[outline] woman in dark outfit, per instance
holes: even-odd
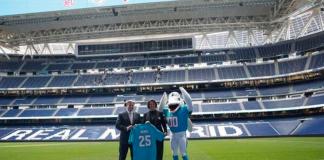
[[[159,112],[157,109],[157,102],[154,100],[150,100],[149,102],[148,100],[147,106],[149,110],[148,112],[144,114],[143,120],[144,122],[148,121],[155,126],[155,127],[166,135],[167,135],[166,119],[165,118],[162,112]],[[156,160],[162,160],[163,158],[163,146],[164,142],[162,141],[157,141],[157,156]]]

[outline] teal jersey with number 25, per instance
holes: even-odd
[[[167,120],[168,125],[172,133],[182,132],[187,130],[188,126],[189,111],[187,105],[184,104],[184,105],[179,106],[178,110],[175,112],[171,112],[168,108],[164,108],[163,111],[164,114]]]
[[[147,123],[143,124],[139,124],[135,125],[132,129],[130,134],[128,143],[132,145],[133,149],[133,160],[156,160],[156,153],[157,155],[156,146],[156,141],[162,141],[164,138],[164,134],[161,132],[154,126],[150,123]]]

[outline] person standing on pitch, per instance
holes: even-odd
[[[119,114],[116,123],[116,128],[121,131],[120,132],[119,149],[119,160],[125,160],[127,156],[128,148],[130,148],[131,155],[131,159],[133,159],[133,153],[132,146],[128,144],[128,143],[130,132],[132,128],[135,124],[140,124],[141,122],[140,114],[134,111],[134,108],[135,102],[131,100],[129,100],[125,102],[126,111]]]
[[[143,122],[147,122],[148,121],[157,128],[160,132],[164,133],[165,137],[167,135],[167,131],[166,120],[162,112],[158,111],[157,108],[157,102],[154,100],[150,100],[149,102],[148,100],[147,106],[149,110],[148,112],[144,114],[143,121]],[[157,141],[156,146],[157,149],[156,160],[162,160],[163,158],[163,154],[164,144],[163,140],[161,141]]]

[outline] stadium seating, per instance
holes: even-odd
[[[300,58],[296,59],[283,61],[281,61],[278,63],[279,67],[279,73],[282,74],[286,74],[296,72],[303,71],[305,67],[307,58]]]
[[[72,70],[79,70],[90,69],[94,68],[95,64],[96,63],[93,63],[89,62],[91,63],[84,62],[86,63],[82,63],[78,62],[80,63],[73,63],[71,67]]]
[[[220,79],[232,79],[247,78],[247,76],[245,71],[243,67],[244,66],[235,66],[231,67],[221,67],[217,68]]]
[[[188,71],[188,77],[189,81],[209,81],[214,80],[216,79],[215,74],[215,72],[213,68],[206,68],[204,69],[192,69]]]
[[[266,109],[275,109],[288,108],[293,107],[302,106],[304,101],[304,98],[297,98],[295,99],[282,100],[270,101],[264,101],[262,102],[264,105]]]
[[[61,71],[68,70],[70,68],[71,64],[72,63],[52,63],[54,64],[49,64],[47,68],[46,69],[46,70],[51,71]]]
[[[0,82],[0,88],[15,88],[19,87],[21,83],[25,80],[25,77],[2,77],[1,81]]]
[[[173,71],[162,71],[161,73],[161,77],[160,82],[181,82],[185,81],[185,71],[183,70],[175,70]]]
[[[225,54],[213,54],[209,55],[202,55],[201,58],[201,62],[206,63],[218,63],[216,62],[220,63],[226,61],[227,61],[226,56]]]
[[[16,71],[20,68],[23,63],[22,61],[1,61],[0,64],[0,71],[4,72],[8,72],[12,71],[10,72]]]
[[[28,77],[28,78],[22,86],[24,88],[36,88],[45,87],[47,83],[51,78],[50,76],[37,76],[33,77]]]
[[[242,49],[236,49],[230,52],[229,53],[228,55],[230,60],[246,60],[255,59],[257,57],[255,52],[254,49],[255,48],[246,48]]]
[[[120,61],[109,61],[107,62],[99,62],[97,63],[96,68],[100,69],[111,68],[118,68],[120,64]]]
[[[108,115],[112,115],[114,108],[83,108],[78,112],[78,116],[98,116],[102,115],[103,116]]]
[[[54,76],[50,83],[49,83],[48,87],[63,87],[72,86],[73,83],[76,77],[75,75],[70,75],[72,76]]]
[[[286,42],[282,43],[267,45],[259,47],[256,48],[259,50],[260,57],[265,58],[270,57],[274,57],[282,55],[286,55],[290,53],[291,49],[291,44],[289,43],[284,43]]]
[[[102,85],[102,75],[81,75],[77,78],[79,79],[74,83],[74,86],[91,86]]]
[[[154,72],[135,72],[134,74],[133,72],[132,79],[131,83],[134,84],[152,83],[156,82],[156,73]]]
[[[255,77],[272,76],[276,74],[275,71],[275,67],[273,63],[267,63],[263,64],[253,64],[247,65],[248,70],[251,76],[254,77]]]
[[[220,112],[233,111],[237,111],[241,110],[239,103],[221,103],[217,104],[202,104],[202,112]]]
[[[57,110],[53,109],[26,109],[28,110],[24,110],[19,116],[20,117],[35,117],[52,116],[55,112]]]
[[[172,63],[172,59],[170,58],[156,58],[154,59],[150,59],[148,60],[148,64],[146,65],[151,66],[162,66],[171,65]]]
[[[128,61],[124,61],[122,62],[122,66],[120,66],[124,68],[135,67],[141,67],[145,66],[145,62],[147,61],[144,60],[126,60]]]

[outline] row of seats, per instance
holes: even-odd
[[[153,94],[151,95],[143,95],[125,96],[103,95],[81,96],[51,96],[29,97],[13,97],[15,98],[6,97],[0,98],[0,105],[4,106],[9,105],[44,105],[67,104],[81,104],[88,103],[92,104],[95,103],[99,104],[104,103],[118,103],[128,99],[132,99],[136,101],[146,101],[152,99],[159,101],[161,97],[161,94]],[[272,87],[254,88],[229,89],[225,90],[221,90],[198,92],[191,92],[191,97],[196,100],[211,99],[223,99],[237,97],[250,97],[263,96],[284,95],[296,93],[301,93],[313,90],[320,90],[324,88],[324,80],[317,80],[315,81],[302,83],[298,84],[277,86]]]
[[[21,69],[21,71],[38,71],[45,70],[50,71],[77,70],[93,69],[116,68],[118,67],[127,68],[149,66],[159,66],[177,64],[182,65],[186,64],[203,63],[212,63],[230,61],[253,60],[257,58],[261,58],[276,57],[289,54],[290,52],[295,50],[299,52],[306,51],[324,46],[324,32],[313,35],[301,38],[302,39],[293,40],[285,42],[281,42],[276,44],[268,44],[263,46],[246,48],[231,49],[223,51],[218,50],[216,51],[202,51],[210,54],[202,55],[201,57],[197,56],[180,57],[170,58],[153,58],[145,60],[144,59],[138,60],[122,60],[103,62],[85,62],[63,63],[51,63],[47,66],[47,62],[43,60],[27,61],[25,63],[22,61],[5,61],[0,63],[0,71],[11,72]],[[297,46],[293,50],[292,46]]]
[[[272,100],[254,101],[238,102],[210,103],[194,104],[193,108],[193,112],[197,114],[206,114],[218,112],[231,112],[246,111],[257,110],[255,111],[274,109],[285,110],[283,109],[298,107],[314,105],[322,105],[319,107],[324,107],[324,95],[314,95],[314,96],[307,98],[302,97],[298,98],[285,99],[279,100]],[[21,109],[1,110],[0,115],[3,117],[37,117],[60,116],[103,116],[116,115],[126,110],[122,106],[120,107],[116,107],[94,108],[82,108],[78,109],[74,108],[54,109]],[[148,111],[148,110],[145,106],[141,106],[136,108],[137,111],[142,114]]]
[[[180,82],[186,82],[186,74],[188,77],[188,81],[210,81],[215,80],[238,79],[246,78],[250,76],[253,77],[260,77],[286,74],[304,71],[308,57],[302,57],[289,60],[278,61],[279,74],[276,74],[274,63],[250,64],[246,65],[246,70],[243,65],[236,65],[224,67],[208,68],[199,68],[187,70],[183,70],[153,71],[144,72],[124,73],[112,73],[84,75],[68,75],[46,76],[39,76],[17,77],[13,76],[9,77],[3,77],[0,81],[0,88],[16,88],[20,87],[25,88],[54,87],[84,86],[112,85],[129,84],[161,83]],[[310,69],[316,69],[324,67],[324,53],[320,54],[314,55],[309,63]]]

